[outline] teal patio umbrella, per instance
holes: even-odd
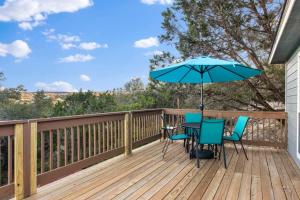
[[[200,107],[202,114],[204,109],[203,100],[203,83],[210,83],[227,82],[244,80],[254,76],[261,75],[262,71],[258,69],[255,69],[234,61],[223,60],[205,56],[201,56],[196,58],[184,61],[180,63],[174,64],[167,67],[161,68],[156,69],[150,72],[150,77],[155,80],[172,83],[182,83],[197,84],[201,84],[201,102]]]

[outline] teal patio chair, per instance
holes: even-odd
[[[205,145],[213,145],[217,146],[218,145],[222,147],[224,163],[226,169],[227,168],[226,161],[225,149],[223,140],[224,128],[225,120],[221,119],[205,119],[207,120],[203,120],[201,125],[200,132],[199,130],[197,135],[196,133],[196,149],[197,165],[198,169],[200,166],[199,157],[200,151],[200,147],[198,146]],[[220,160],[221,150],[220,148],[219,156],[219,160]]]
[[[191,136],[192,130],[185,128],[184,133],[175,133],[174,131],[178,129],[177,128],[173,129],[165,129],[165,133],[167,133],[167,137],[162,151],[163,153],[163,159],[167,151],[169,143],[175,141],[179,140],[183,140],[184,142],[184,147],[186,147],[186,151],[189,152],[189,140]],[[185,122],[194,123],[200,123],[202,118],[202,117],[201,113],[185,113],[184,120]],[[163,118],[164,124],[166,124],[166,121],[164,117]]]
[[[239,116],[236,123],[234,128],[232,132],[231,134],[230,132],[230,136],[224,136],[224,140],[231,141],[233,142],[236,152],[238,153],[238,151],[236,146],[236,142],[240,142],[241,145],[246,158],[248,161],[248,158],[242,142],[242,139],[244,132],[245,129],[249,120],[249,117],[247,116]]]

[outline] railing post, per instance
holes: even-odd
[[[15,150],[14,151],[14,173],[15,179],[14,183],[15,187],[15,198],[16,200],[23,199],[24,197],[24,182],[23,160],[24,156],[23,147],[23,124],[16,124],[14,130],[15,138],[15,142],[14,146]]]
[[[37,122],[31,122],[30,125],[30,195],[32,195],[36,193],[37,191]]]
[[[124,129],[124,135],[125,135],[124,139],[125,141],[124,140],[125,148],[125,156],[127,156],[131,154],[132,152],[132,137],[130,124],[131,124],[132,113],[130,112],[129,112],[125,114],[124,127],[125,131]]]

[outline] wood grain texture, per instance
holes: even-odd
[[[228,168],[224,168],[223,160],[214,159],[201,161],[199,170],[196,166],[195,160],[190,160],[183,147],[182,142],[174,142],[170,144],[168,152],[163,160],[161,152],[164,143],[157,141],[133,150],[131,155],[127,157],[122,155],[78,172],[67,177],[39,188],[37,193],[29,198],[29,200],[40,199],[48,200],[57,199],[113,199],[117,200],[126,199],[150,199],[154,200],[167,199],[255,199],[299,199],[298,190],[298,183],[300,171],[292,161],[289,156],[284,150],[275,149],[264,147],[259,147],[245,146],[250,160],[246,160],[243,152],[237,153],[231,144],[226,144],[226,152]]]
[[[15,144],[14,159],[15,165],[14,173],[15,179],[14,183],[15,187],[15,198],[16,200],[23,199],[24,197],[24,185],[23,162],[23,156],[24,158],[23,151],[23,124],[16,124],[15,127]]]

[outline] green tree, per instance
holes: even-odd
[[[92,113],[103,112],[108,112],[115,111],[116,109],[116,104],[114,98],[111,94],[107,93],[103,93],[98,96],[97,96],[91,91],[84,92],[80,91],[81,92],[70,94],[72,95],[67,96],[65,100],[63,102],[59,102],[55,104],[53,114],[54,112],[54,116],[75,115]]]
[[[125,83],[124,87],[127,92],[139,92],[144,90],[144,84],[141,79],[142,78],[132,78],[129,82]]]
[[[162,14],[164,19],[162,23],[162,27],[165,32],[160,37],[161,42],[169,43],[174,45],[181,55],[183,59],[201,55],[209,55],[219,58],[236,60],[246,65],[255,67],[264,70],[263,75],[249,80],[231,83],[224,86],[224,84],[216,84],[206,87],[210,95],[210,104],[215,105],[217,101],[221,107],[235,109],[251,107],[252,109],[265,110],[276,110],[270,102],[284,102],[284,70],[283,66],[269,66],[267,62],[268,56],[274,39],[276,34],[276,29],[282,6],[282,1],[277,1],[265,0],[261,1],[251,0],[230,0],[226,1],[196,0],[175,0],[172,6],[166,9]],[[159,61],[162,58],[154,58]],[[170,61],[166,58],[166,63]]]
[[[34,97],[33,106],[32,104],[33,110],[33,114],[35,118],[48,117],[52,115],[53,105],[52,100],[48,97],[45,94],[43,90],[39,91],[37,91]]]

